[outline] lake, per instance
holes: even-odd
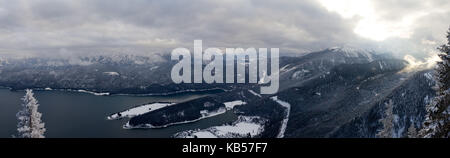
[[[130,96],[124,95],[98,96],[86,93],[62,91],[34,91],[34,94],[40,105],[38,111],[42,113],[42,119],[47,130],[45,136],[49,138],[165,138],[170,137],[174,134],[185,130],[202,129],[232,122],[238,118],[231,110],[225,113],[214,117],[208,118],[192,123],[177,125],[159,129],[123,129],[122,126],[130,119],[114,120],[106,120],[107,115],[118,112],[143,104],[151,102],[181,102],[201,97],[207,95],[206,93],[198,93],[182,94],[166,96]],[[9,138],[16,133],[17,119],[15,115],[21,107],[22,102],[21,99],[25,93],[24,91],[11,91],[7,89],[0,89],[0,137],[5,138]]]

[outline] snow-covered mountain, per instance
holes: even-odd
[[[402,71],[408,65],[406,61],[372,51],[350,48],[331,48],[315,52],[299,57],[280,57],[280,91],[273,95],[260,95],[256,93],[260,88],[256,85],[248,84],[244,85],[222,84],[173,84],[168,73],[174,64],[166,55],[156,62],[150,58],[129,56],[119,57],[110,57],[104,56],[81,58],[77,61],[35,58],[18,60],[9,60],[0,67],[0,86],[10,87],[14,89],[34,88],[69,89],[78,89],[97,92],[136,94],[146,94],[151,93],[168,94],[186,91],[221,89],[220,93],[188,101],[141,112],[137,114],[126,115],[132,119],[123,127],[128,128],[163,128],[171,125],[191,122],[216,115],[231,110],[244,121],[226,125],[199,130],[181,132],[177,136],[183,137],[205,135],[219,137],[241,136],[262,137],[373,137],[382,126],[378,121],[384,112],[384,103],[389,100],[393,100],[394,104],[395,126],[395,136],[400,137],[405,136],[405,129],[413,122],[418,129],[423,119],[425,103],[435,94],[431,88],[433,82],[430,78],[429,70],[417,72],[411,71]],[[249,135],[239,132],[233,134],[219,133],[223,131],[229,131],[246,123],[254,125]],[[243,104],[236,106],[226,106],[238,101]],[[123,113],[119,112],[115,116]]]
[[[98,93],[119,94],[136,94],[171,93],[184,91],[201,90],[219,88],[227,89],[224,85],[220,86],[214,85],[198,85],[186,84],[178,85],[173,83],[170,77],[170,73],[171,69],[175,63],[166,56],[161,56],[156,59],[143,56],[121,55],[123,56],[96,56],[64,59],[58,58],[53,59],[47,58],[36,58],[12,59],[0,67],[0,86],[8,87],[14,90],[18,90],[27,88],[44,89],[66,89],[89,91]]]
[[[428,71],[421,71],[416,73],[399,86],[397,87],[385,97],[377,102],[375,102],[373,107],[360,116],[353,119],[342,126],[329,136],[334,137],[374,137],[378,131],[382,126],[378,120],[382,118],[385,110],[386,110],[384,104],[391,100],[393,101],[394,129],[393,136],[399,138],[407,136],[407,130],[412,124],[416,129],[420,129],[424,120],[425,112],[425,105],[429,104],[429,103],[436,93],[431,87],[434,86],[435,82],[431,75],[432,72]]]

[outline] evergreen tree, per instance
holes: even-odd
[[[450,137],[450,117],[449,113],[450,111],[449,107],[450,103],[450,28],[447,34],[447,42],[449,43],[443,45],[438,48],[442,53],[438,55],[443,61],[438,62],[435,69],[435,74],[436,86],[434,87],[436,91],[436,96],[426,108],[427,112],[423,128],[420,132],[420,136],[427,138],[446,138]]]
[[[45,124],[41,122],[41,116],[42,114],[37,111],[39,105],[36,99],[34,98],[32,90],[27,89],[25,96],[21,99],[23,100],[22,109],[16,115],[19,121],[17,126],[18,136],[16,137],[25,138],[44,138],[44,133],[46,130],[44,127]]]
[[[394,125],[393,123],[394,119],[393,112],[393,101],[391,100],[389,100],[389,103],[385,103],[386,108],[385,113],[386,116],[379,121],[383,124],[383,129],[378,133],[376,135],[377,137],[382,138],[392,138],[393,136]]]
[[[408,138],[417,138],[418,134],[417,133],[417,129],[415,127],[413,122],[411,122],[410,127],[408,129]]]

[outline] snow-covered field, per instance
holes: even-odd
[[[193,133],[193,137],[202,138],[219,138],[210,132],[206,131],[200,131],[198,132]]]
[[[174,103],[149,103],[151,104],[147,104],[133,108],[120,112],[113,114],[107,117],[108,120],[114,120],[124,118],[126,117],[129,118],[147,113],[155,110],[163,108],[169,106],[174,105]]]
[[[275,97],[271,97],[272,100],[276,102],[282,106],[286,108],[286,115],[284,119],[283,120],[280,130],[279,135],[278,133],[277,138],[283,138],[284,136],[285,130],[286,132],[287,125],[289,118],[291,106],[289,103],[281,100],[279,100],[277,96],[273,96]]]
[[[259,117],[255,116],[239,116],[238,120],[229,125],[216,126],[201,130],[200,129],[196,130],[190,130],[181,132],[174,135],[174,137],[179,138],[235,138],[254,137],[260,134],[264,129],[264,125],[265,121]]]

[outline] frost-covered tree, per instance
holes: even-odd
[[[408,138],[417,138],[418,137],[417,130],[415,127],[413,122],[411,122],[410,127],[408,129]]]
[[[435,70],[435,74],[436,86],[434,87],[436,91],[436,97],[432,100],[430,104],[426,106],[427,113],[424,124],[423,123],[423,128],[420,132],[420,136],[427,138],[446,138],[450,137],[450,111],[449,107],[450,103],[450,28],[447,34],[447,43],[439,47],[440,52],[439,56],[442,60],[437,63]]]
[[[386,116],[380,120],[383,126],[382,130],[377,133],[376,136],[380,138],[392,138],[393,136],[394,125],[393,123],[394,119],[393,112],[393,101],[391,100],[390,99],[388,103],[385,103],[386,108],[385,113]]]
[[[36,99],[34,98],[32,90],[28,89],[27,88],[25,96],[22,99],[23,103],[22,108],[16,115],[19,121],[17,127],[18,134],[17,137],[24,138],[45,138],[44,133],[46,130],[44,126],[45,125],[41,120],[41,116],[42,114],[38,112],[38,107],[39,105]]]

